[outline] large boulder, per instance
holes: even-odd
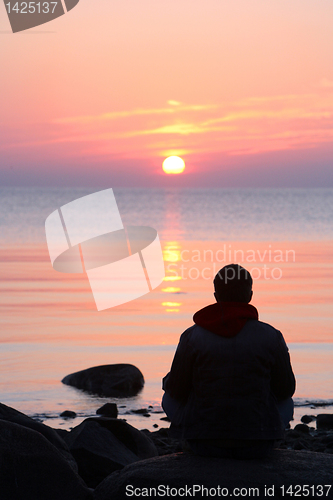
[[[77,473],[77,465],[75,461],[70,453],[67,445],[59,435],[57,431],[41,423],[34,420],[22,413],[12,408],[0,403],[0,420],[15,423],[38,432],[44,436],[48,441],[58,449],[69,464]]]
[[[112,364],[93,367],[67,375],[62,379],[62,383],[66,384],[99,396],[112,397],[129,397],[134,396],[143,388],[144,382],[144,378],[140,370],[132,364]]]
[[[86,486],[80,477],[74,472],[58,449],[47,440],[43,435],[36,431],[8,421],[0,420],[0,500],[92,500],[92,493]]]
[[[157,456],[157,451],[152,441],[141,432],[122,420],[104,417],[88,418],[69,432],[64,437],[78,465],[80,475],[84,480],[88,486],[94,488],[105,478],[114,471],[121,469],[125,466],[134,462],[152,457]]]
[[[112,474],[103,481],[96,489],[94,493],[94,500],[122,500],[131,496],[136,498],[161,496],[178,498],[195,496],[200,498],[227,497],[231,496],[252,497],[263,499],[301,496],[333,498],[333,456],[325,454],[304,451],[274,450],[273,455],[265,459],[249,460],[233,460],[229,459],[200,457],[189,453],[179,453],[155,458],[138,462]],[[289,494],[286,490],[290,485]],[[195,495],[193,489],[195,485],[196,489]]]

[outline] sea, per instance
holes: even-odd
[[[163,376],[169,371],[180,334],[193,323],[193,314],[202,307],[214,302],[212,280],[220,268],[231,262],[239,263],[250,271],[254,280],[254,293],[252,304],[258,308],[260,320],[271,324],[282,332],[288,345],[297,383],[295,397],[295,425],[304,414],[333,413],[333,189],[174,189],[164,188],[139,189],[115,188],[111,185],[91,188],[31,188],[0,188],[0,401],[54,427],[69,429],[87,417],[95,415],[98,408],[107,402],[117,402],[119,415],[137,428],[153,430],[167,426],[161,406]],[[124,226],[149,226],[157,230],[163,251],[165,277],[161,285],[139,298],[109,309],[98,312],[86,274],[62,273],[52,268],[45,235],[45,220],[52,212],[65,204],[92,193],[112,187]],[[144,389],[136,396],[129,398],[105,398],[84,393],[61,383],[64,375],[94,366],[114,363],[132,363],[140,369],[145,379]],[[77,419],[65,419],[59,416],[65,409],[77,412]],[[149,417],[131,412],[140,408],[149,408]]]

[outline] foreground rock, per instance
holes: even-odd
[[[143,388],[144,382],[144,378],[140,370],[132,364],[114,364],[112,365],[104,365],[90,368],[68,375],[62,379],[62,383],[66,384],[91,393],[107,397],[129,397],[134,396]]]
[[[186,486],[192,488],[194,484],[199,488],[215,488],[209,494],[206,490],[197,491],[195,497],[228,497],[227,490],[230,496],[254,497],[267,500],[270,496],[276,498],[299,496],[303,494],[294,494],[307,485],[312,486],[315,494],[306,496],[322,496],[329,500],[333,498],[333,488],[324,487],[324,492],[320,495],[321,485],[331,485],[333,478],[333,457],[319,453],[311,453],[304,451],[274,450],[272,456],[266,459],[246,461],[199,457],[191,454],[179,453],[142,461],[128,466],[121,471],[113,473],[99,485],[94,494],[94,500],[121,500],[130,496],[137,497],[154,497],[154,491],[148,489],[158,487],[165,492],[165,497],[190,497],[190,494],[184,495]],[[291,485],[292,496],[287,494],[286,489]],[[249,492],[249,488],[257,488]],[[220,486],[220,495],[217,493]]]
[[[63,438],[68,445],[72,454],[76,460],[79,469],[79,473],[89,487],[94,488],[105,478],[114,471],[121,469],[125,466],[134,462],[152,457],[157,456],[157,451],[152,441],[141,432],[122,420],[115,419],[104,417],[98,418],[89,418],[66,434],[63,434]]]
[[[171,438],[169,436],[169,428],[162,428],[157,431],[152,432],[146,429],[141,432],[151,439],[155,446],[158,452],[159,456],[171,454],[183,451],[182,450],[182,444],[179,439]]]
[[[0,420],[0,500],[92,500],[92,493],[69,465],[59,450],[53,445],[40,433],[12,422]]]
[[[44,436],[51,444],[55,446],[75,472],[77,472],[77,465],[70,452],[68,447],[61,437],[60,437],[58,432],[51,428],[41,423],[34,420],[22,413],[12,408],[0,403],[0,420],[14,423],[20,425],[24,427],[38,432]]]

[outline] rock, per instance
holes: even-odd
[[[309,428],[306,424],[297,424],[294,428],[294,430],[305,434],[308,434],[310,429]]]
[[[88,418],[66,435],[64,438],[77,462],[80,476],[82,477],[88,486],[94,488],[106,477],[111,473],[122,468],[126,465],[136,461],[152,457],[157,456],[157,451],[152,441],[141,432],[122,420],[103,417],[97,418]]]
[[[291,429],[285,432],[285,438],[299,438],[301,434],[300,433],[300,432],[295,429]]]
[[[158,424],[154,423],[156,424],[153,424],[153,426],[154,428],[158,428],[159,427]]]
[[[113,403],[106,403],[96,411],[96,414],[101,415],[103,415],[112,418],[117,418],[118,414],[117,404]]]
[[[2,420],[15,423],[38,432],[41,434],[62,453],[63,456],[67,461],[74,471],[77,471],[77,465],[75,461],[69,451],[68,447],[64,441],[60,436],[57,431],[41,423],[34,420],[22,413],[12,408],[0,403],[0,421]]]
[[[111,397],[128,397],[135,396],[143,387],[144,383],[144,379],[140,370],[134,366],[129,364],[114,364],[112,365],[104,365],[90,368],[74,373],[68,375],[62,379],[62,383],[69,385],[88,392],[102,396]]]
[[[151,432],[145,428],[142,432],[152,440],[158,452],[159,456],[178,452],[182,450],[182,445],[180,439],[170,438],[169,435],[169,429],[161,428],[157,431]]]
[[[132,413],[145,415],[145,414],[149,413],[148,409],[144,408],[140,408],[142,409],[131,410]]]
[[[311,451],[327,453],[332,453],[333,445],[333,430],[317,430],[313,427],[308,427],[308,431],[303,432],[295,429],[286,430],[284,439],[279,441],[276,446],[277,447],[283,449],[305,449]],[[170,437],[170,433],[168,428],[162,428],[157,431],[150,432],[150,431],[146,429],[142,431],[154,442],[160,456],[168,454],[176,453],[183,450],[181,440],[174,437]]]
[[[160,420],[162,421],[171,422],[171,420],[167,417],[161,417]]]
[[[1,500],[74,500],[92,500],[93,496],[82,480],[73,470],[58,449],[47,440],[41,433],[24,426],[0,419],[0,474]]]
[[[307,424],[315,420],[315,416],[305,415],[301,417],[301,422],[305,424]]]
[[[317,429],[333,429],[333,414],[318,414],[317,417]]]
[[[76,412],[67,410],[63,412],[60,415],[60,417],[67,418],[76,418],[77,415]]]
[[[64,442],[66,439],[66,437],[70,431],[68,431],[64,429],[54,429],[57,433],[63,440]]]
[[[132,464],[106,478],[96,489],[94,493],[94,500],[122,500],[131,496],[136,497],[154,497],[151,488],[155,488],[158,493],[170,491],[163,496],[177,498],[184,497],[186,485],[191,488],[195,485],[208,488],[215,488],[208,494],[206,489],[202,494],[196,493],[195,497],[218,497],[218,486],[225,496],[248,496],[267,500],[271,496],[275,498],[288,497],[286,490],[292,484],[292,496],[296,496],[299,486],[306,488],[313,484],[315,493],[319,492],[317,485],[332,485],[333,456],[304,451],[274,450],[271,457],[265,459],[249,460],[235,460],[201,457],[188,453],[180,453],[149,459]],[[326,499],[333,499],[333,488],[324,487],[324,495]],[[178,497],[176,489],[182,488]],[[249,492],[248,488],[258,488]],[[140,488],[135,493],[133,488]],[[227,488],[229,495],[225,494]],[[187,493],[186,498],[191,496]]]
[[[332,453],[333,445],[333,430],[316,430],[315,428],[309,427],[307,432],[297,431],[296,428],[292,430],[286,431],[284,440],[279,443],[279,448],[299,450],[305,449],[310,451],[326,453]]]

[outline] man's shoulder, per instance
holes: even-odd
[[[282,334],[281,332],[271,325],[267,323],[257,320],[249,320],[245,325],[247,329],[264,331],[281,336]],[[186,329],[182,334],[181,337],[183,337],[187,338],[192,336],[192,334],[193,334],[201,332],[208,332],[204,328],[196,324],[194,324]]]
[[[191,326],[186,329],[182,334],[180,338],[182,339],[183,338],[185,339],[190,337],[192,333],[195,329],[198,326],[195,324]]]
[[[259,320],[252,320],[247,323],[253,323],[253,325],[257,328],[261,328],[261,329],[269,331],[274,332],[281,334],[281,332],[270,324]]]
[[[252,320],[247,322],[245,326],[245,328],[253,332],[255,331],[259,333],[259,332],[264,334],[276,339],[285,343],[283,335],[281,332],[270,324],[257,320]]]
[[[188,347],[192,346],[195,348],[197,347],[198,343],[201,343],[203,339],[207,340],[207,335],[210,336],[214,336],[216,335],[206,330],[200,326],[196,324],[194,324],[188,328],[181,334],[180,339],[180,343],[184,346]]]

